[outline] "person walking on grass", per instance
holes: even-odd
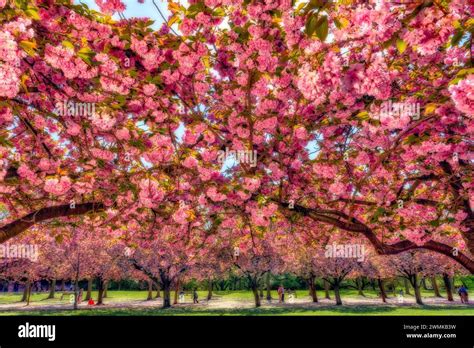
[[[280,284],[279,288],[278,289],[279,303],[284,303],[284,287]]]
[[[194,304],[199,303],[198,299],[198,295],[196,287],[193,292],[193,302]]]
[[[461,299],[461,302],[464,303],[468,303],[468,295],[467,288],[463,285],[458,289],[458,293]]]

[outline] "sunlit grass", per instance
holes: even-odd
[[[421,306],[413,304],[398,305],[394,304],[345,304],[341,306],[337,306],[326,300],[322,303],[312,304],[307,290],[296,290],[296,298],[305,302],[280,306],[268,306],[265,301],[266,291],[264,291],[263,308],[217,308],[198,306],[192,306],[192,292],[185,292],[185,304],[165,310],[161,309],[161,302],[156,300],[149,302],[147,307],[143,307],[148,295],[148,291],[116,291],[108,290],[108,296],[104,299],[105,307],[87,307],[74,311],[67,307],[70,303],[70,295],[65,295],[61,301],[61,292],[57,292],[54,299],[47,299],[48,293],[35,293],[30,296],[30,308],[26,311],[26,304],[21,302],[22,293],[0,293],[0,315],[140,315],[170,316],[183,315],[322,315],[460,315],[474,315],[474,307],[461,305],[458,300],[455,304],[444,305],[432,304]],[[213,291],[213,301],[229,301],[236,303],[242,302],[243,306],[248,307],[252,306],[253,296],[252,291]],[[343,301],[366,298],[373,300],[378,298],[378,292],[371,289],[364,290],[364,297],[360,296],[356,289],[342,289],[341,294]],[[21,310],[13,309],[6,309],[2,310],[1,305],[6,305],[21,304]],[[422,290],[422,296],[427,297],[433,297],[433,292],[428,290]],[[198,291],[200,301],[205,299],[208,291]],[[107,307],[107,305],[122,304],[127,308],[119,308]],[[318,289],[317,294],[320,299],[324,298],[324,291]],[[278,299],[277,292],[272,290],[271,294],[273,299]],[[38,305],[51,307],[47,309],[36,309]],[[97,291],[92,291],[92,297],[97,300]],[[334,301],[334,292],[330,291],[331,301]],[[394,297],[397,293],[388,292],[389,297]],[[172,293],[172,301],[175,294]],[[61,308],[53,308],[57,305]],[[153,295],[157,294],[154,290]],[[405,297],[414,297],[409,295]]]

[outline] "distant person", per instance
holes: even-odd
[[[93,306],[91,305],[95,305],[95,303],[93,299],[94,298],[90,298],[88,302],[88,305]]]
[[[464,303],[468,303],[468,293],[467,288],[463,285],[458,289],[458,293],[461,299],[461,302]]]
[[[278,289],[279,301],[280,303],[284,303],[284,295],[285,291],[283,286],[281,284]]]
[[[198,296],[197,289],[194,289],[193,294],[193,302],[194,304],[199,303],[198,300]]]

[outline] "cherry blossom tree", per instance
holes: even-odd
[[[419,249],[432,251],[453,259],[472,274],[474,270],[473,90],[474,84],[472,45],[474,3],[462,0],[401,3],[385,1],[314,1],[295,3],[289,0],[194,0],[185,5],[168,1],[170,15],[157,31],[152,28],[153,20],[137,18],[115,20],[109,15],[125,9],[121,0],[97,0],[101,14],[68,0],[0,1],[0,201],[1,207],[0,243],[19,239],[32,233],[76,229],[84,233],[91,227],[102,236],[93,242],[106,242],[89,274],[80,275],[77,267],[68,273],[76,278],[96,276],[101,295],[107,279],[118,277],[115,258],[127,245],[133,252],[129,262],[154,282],[158,282],[165,292],[164,307],[170,306],[170,286],[189,270],[218,243],[223,263],[230,262],[249,278],[254,295],[265,272],[279,272],[287,251],[279,242],[289,231],[319,243],[329,232],[336,241],[364,238],[379,255],[401,255],[394,267],[403,270],[413,254],[418,272],[410,268],[411,285],[418,286],[418,275],[429,261]],[[327,272],[323,277],[335,286],[359,267],[353,260],[325,259]],[[75,246],[73,238],[65,240],[64,249]],[[233,255],[235,246],[241,250],[236,260]]]

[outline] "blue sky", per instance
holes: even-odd
[[[122,0],[126,5],[126,10],[124,14],[126,18],[139,17],[147,17],[151,19],[155,20],[154,28],[159,28],[163,22],[163,21],[152,1],[153,0],[145,0],[143,4],[139,4],[137,0]],[[87,4],[89,8],[99,11],[99,9],[94,0],[75,0],[76,3],[83,3]],[[155,2],[160,8],[166,17],[169,15],[166,4],[160,0],[155,0]],[[119,19],[117,14],[113,17]]]

